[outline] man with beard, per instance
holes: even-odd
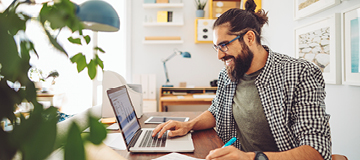
[[[172,130],[167,134],[171,137],[187,134],[191,130],[200,130],[215,127],[218,135],[225,143],[233,137],[238,138],[232,146],[216,149],[209,153],[206,159],[251,159],[259,160],[274,159],[279,160],[283,159],[300,160],[331,159],[331,150],[330,129],[328,124],[329,116],[325,111],[324,97],[325,99],[324,82],[321,70],[313,64],[304,60],[297,59],[271,51],[267,46],[261,45],[260,35],[262,26],[269,21],[267,15],[263,10],[254,12],[256,5],[253,0],[247,0],[245,10],[239,9],[231,9],[222,14],[214,23],[214,47],[220,60],[224,61],[226,67],[219,73],[218,90],[210,108],[194,119],[188,122],[169,121],[158,126],[153,132],[154,137],[158,132],[160,137],[168,130]]]

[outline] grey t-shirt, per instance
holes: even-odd
[[[233,106],[233,112],[234,118],[237,124],[235,125],[238,132],[238,137],[241,144],[241,150],[246,152],[255,151],[279,151],[269,127],[261,102],[258,91],[255,84],[255,79],[260,73],[262,69],[249,75],[245,74],[243,78],[239,82],[237,86],[236,93],[234,97]]]

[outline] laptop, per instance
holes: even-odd
[[[107,90],[107,94],[111,105],[114,111],[115,115],[126,145],[128,151],[131,152],[193,152],[194,148],[192,138],[190,133],[184,136],[172,138],[167,136],[168,132],[165,133],[161,138],[151,137],[153,128],[141,128],[139,121],[136,115],[134,107],[130,99],[125,85]]]

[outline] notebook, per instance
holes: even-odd
[[[184,136],[180,137],[171,138],[167,136],[167,133],[160,138],[155,137],[151,137],[152,131],[155,128],[141,128],[139,121],[137,117],[125,85],[117,87],[107,90],[107,94],[111,105],[113,109],[119,126],[125,142],[126,147],[129,152],[193,152],[194,148],[192,138],[190,133]]]

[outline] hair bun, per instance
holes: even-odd
[[[255,12],[255,9],[257,5],[255,4],[254,0],[247,0],[245,4],[245,9],[246,11]]]

